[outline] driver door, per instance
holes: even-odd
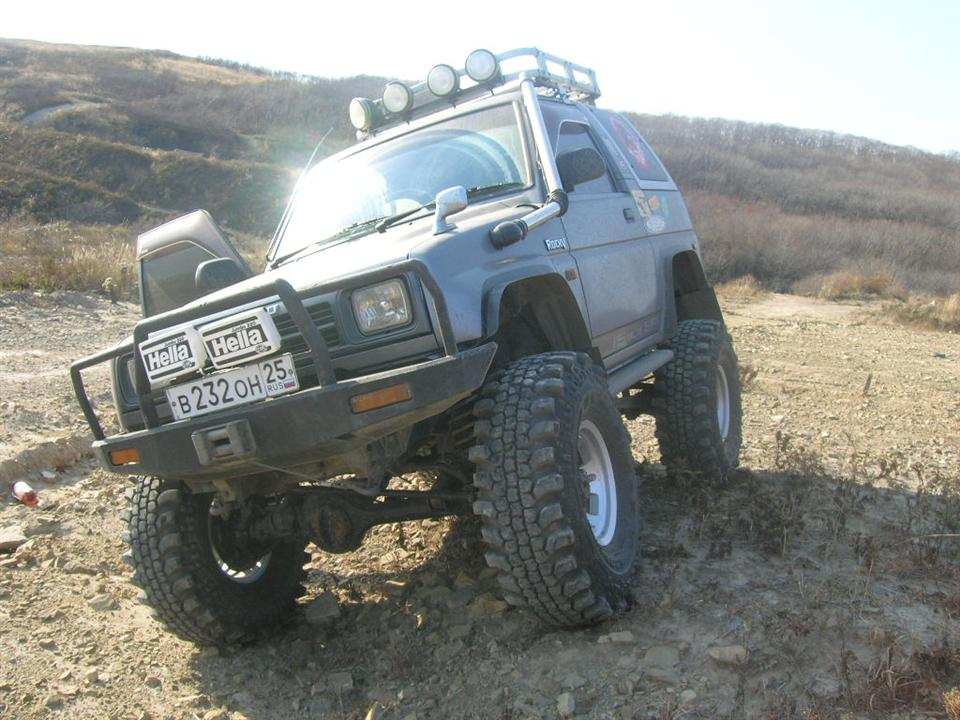
[[[643,242],[642,222],[634,198],[609,172],[610,164],[607,159],[608,172],[600,178],[577,186],[569,195],[569,210],[561,218],[571,251],[577,264],[587,305],[591,335],[608,369],[619,366],[647,347],[659,329],[658,298],[658,282],[654,252],[649,243]],[[588,119],[576,106],[547,101],[542,103],[545,121],[556,153],[592,146],[606,160],[608,156],[602,143],[598,141]]]

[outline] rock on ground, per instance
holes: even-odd
[[[14,551],[28,541],[23,532],[22,527],[18,526],[9,526],[0,528],[0,552],[7,553]]]

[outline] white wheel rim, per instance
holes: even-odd
[[[219,569],[228,579],[239,584],[250,584],[259,580],[266,573],[272,553],[268,552],[249,568],[237,570],[224,560],[217,547],[211,525],[208,522],[208,532],[213,558]]]
[[[580,470],[587,483],[588,497],[586,517],[597,543],[601,546],[609,545],[615,535],[617,524],[617,496],[615,479],[609,452],[600,431],[594,423],[588,420],[582,420],[579,429],[578,449],[580,458]]]
[[[251,584],[258,580],[265,574],[271,557],[269,552],[261,558],[250,568],[240,571],[235,570],[226,563],[220,556],[214,546],[213,551],[215,559],[222,573],[232,581],[241,584]]]
[[[718,427],[720,433],[721,439],[726,440],[729,432],[730,420],[730,409],[729,388],[725,372],[722,366],[718,365],[716,375],[716,411]]]

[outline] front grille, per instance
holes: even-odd
[[[287,312],[283,311],[271,316],[281,337],[281,353],[289,353],[293,355],[301,390],[318,385],[317,373],[304,338]],[[307,311],[330,350],[343,344],[333,309],[330,303],[321,301],[309,304],[309,300],[304,303]],[[119,373],[121,396],[129,411],[137,407],[136,396],[131,375],[127,371]],[[172,420],[172,416],[167,404],[164,390],[157,390],[152,395],[162,425]],[[128,361],[132,361],[132,355],[122,357],[121,366],[126,369]],[[180,378],[179,383],[191,378]]]
[[[285,311],[272,316],[281,337],[281,352],[293,355],[301,390],[318,384],[316,370],[305,340],[288,313]],[[329,349],[337,348],[342,341],[333,310],[328,302],[319,302],[307,305],[305,301],[306,309]]]

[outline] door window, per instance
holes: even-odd
[[[578,122],[562,121],[559,127],[556,150],[557,157],[562,153],[583,148],[593,148],[603,157],[602,153],[594,141],[586,124]],[[597,194],[614,192],[614,186],[607,171],[602,176],[593,180],[577,185],[574,191],[583,194]]]
[[[145,316],[150,316],[171,310],[207,294],[196,287],[195,278],[196,269],[199,264],[216,256],[194,243],[185,241],[172,244],[168,247],[146,256],[141,261],[142,295]]]
[[[607,157],[597,144],[590,130],[587,119],[578,107],[542,98],[541,105],[548,136],[553,146],[555,155],[565,151],[586,147],[592,147],[599,152],[605,163],[607,163]],[[577,186],[570,199],[580,195],[610,193],[617,192],[617,188],[610,175],[608,163],[607,172],[600,178]]]

